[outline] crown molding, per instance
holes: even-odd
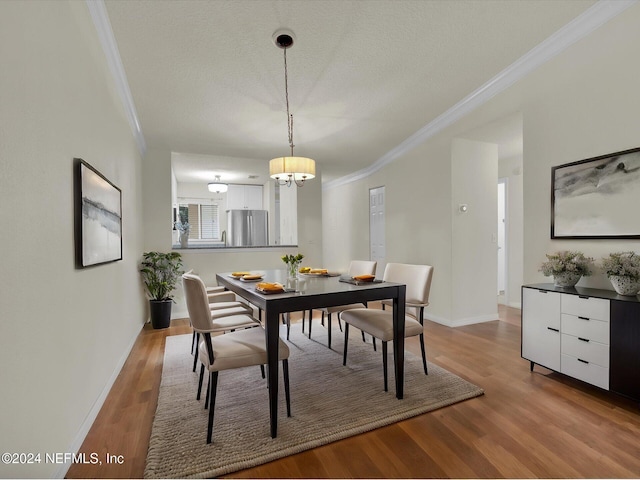
[[[113,78],[130,126],[141,156],[144,156],[146,152],[146,143],[143,136],[133,99],[130,90],[117,45],[110,23],[106,7],[103,0],[85,0],[99,38],[102,47],[105,54],[108,66]]]
[[[402,156],[446,128],[464,117],[480,106],[511,86],[582,38],[590,34],[604,24],[637,2],[639,0],[599,0],[598,2],[546,39],[490,80],[467,96],[367,167],[342,177],[323,183],[322,190],[330,190],[366,178]]]

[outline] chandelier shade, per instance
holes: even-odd
[[[219,193],[223,193],[228,191],[228,184],[224,183],[221,182],[220,177],[221,176],[216,176],[214,182],[208,184],[208,189],[210,192]]]
[[[316,173],[314,160],[306,157],[278,157],[271,160],[269,164],[269,171],[270,177],[278,181],[288,182],[291,180],[295,181],[297,184],[314,178]]]

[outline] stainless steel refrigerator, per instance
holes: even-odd
[[[268,245],[268,231],[267,210],[227,210],[227,246],[264,246]]]

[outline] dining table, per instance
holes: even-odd
[[[404,344],[406,285],[378,280],[370,282],[357,282],[343,276],[325,275],[299,274],[297,278],[289,278],[286,270],[273,269],[250,272],[262,276],[261,282],[280,283],[285,289],[280,293],[263,293],[256,288],[258,281],[246,281],[232,275],[233,272],[217,273],[216,278],[219,286],[223,286],[259,309],[264,313],[263,324],[265,332],[267,359],[267,376],[269,399],[270,426],[271,438],[277,437],[278,392],[278,350],[281,314],[356,303],[363,303],[380,300],[393,300],[393,326],[394,334],[393,343],[396,398],[402,399],[404,394]]]

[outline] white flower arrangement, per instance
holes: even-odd
[[[632,280],[640,280],[640,256],[630,250],[628,252],[618,252],[609,254],[609,256],[603,258],[601,263],[603,271],[605,272],[608,278],[613,276],[622,277],[626,277]]]
[[[546,254],[547,261],[543,262],[539,270],[546,276],[554,276],[559,274],[568,273],[578,274],[582,276],[588,276],[593,273],[594,259],[590,257],[586,257],[583,253],[575,251],[560,251],[553,254]]]

